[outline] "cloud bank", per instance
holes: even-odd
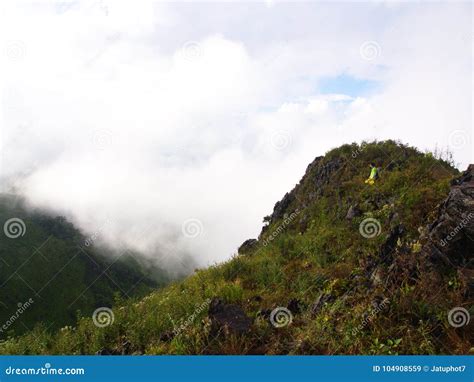
[[[450,147],[461,168],[472,162],[472,4],[321,3],[183,3],[86,1],[74,2],[5,3],[2,18],[2,177],[5,189],[13,182],[32,204],[68,216],[87,233],[101,232],[103,240],[116,247],[125,246],[153,256],[175,259],[188,253],[202,266],[229,258],[241,242],[258,234],[263,216],[271,212],[274,203],[300,179],[309,161],[340,144],[369,139],[399,139],[423,149]]]

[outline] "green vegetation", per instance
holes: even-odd
[[[295,189],[277,204],[272,215],[265,218],[268,225],[264,227],[257,243],[225,263],[198,271],[184,280],[155,291],[144,298],[117,301],[113,310],[115,319],[113,324],[103,328],[96,327],[90,317],[82,317],[73,325],[52,333],[39,326],[29,333],[0,342],[0,352],[11,354],[93,354],[104,349],[113,354],[459,354],[469,353],[470,343],[467,332],[454,329],[447,323],[447,312],[465,300],[463,289],[455,271],[447,267],[434,270],[426,266],[426,259],[421,250],[427,239],[422,233],[435,217],[437,205],[447,197],[450,180],[459,173],[450,163],[392,141],[342,146],[315,160]],[[241,335],[225,331],[215,332],[206,310],[197,308],[214,297],[240,306],[253,321],[251,328]],[[267,313],[278,306],[286,307],[292,300],[294,306],[292,324],[278,328],[270,324]],[[360,224],[369,217],[380,222],[380,231],[370,239],[359,233]],[[380,179],[372,186],[364,184],[370,170],[367,165],[373,161],[380,169]],[[386,244],[401,227],[403,231],[388,250]],[[345,217],[351,206],[359,211],[350,219]],[[186,321],[179,333],[172,333]],[[296,217],[287,217],[297,210]],[[55,243],[51,248],[62,248]]]
[[[87,239],[63,217],[52,217],[41,211],[32,212],[24,207],[19,199],[9,195],[1,195],[0,200],[0,220],[3,226],[11,218],[21,219],[25,226],[24,234],[11,239],[2,232],[2,239],[0,243],[0,283],[1,287],[0,304],[0,338],[21,334],[33,328],[36,323],[42,322],[44,327],[53,330],[68,325],[74,324],[80,315],[90,315],[95,308],[103,306],[111,306],[118,296],[143,296],[169,280],[166,274],[158,269],[152,270],[134,255],[125,254],[118,259],[111,251],[95,248],[92,238]],[[17,320],[10,319],[26,301],[31,301],[29,305]],[[8,321],[7,330],[1,327]]]

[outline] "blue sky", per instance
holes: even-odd
[[[323,94],[345,94],[355,98],[361,96],[359,97],[367,96],[371,93],[377,90],[380,85],[377,81],[365,79],[358,79],[346,74],[342,74],[335,77],[329,77],[321,78],[318,83],[318,90]]]

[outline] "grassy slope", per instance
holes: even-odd
[[[184,280],[157,291],[140,300],[126,301],[114,308],[115,323],[105,328],[96,328],[90,318],[81,318],[74,328],[66,328],[51,336],[39,327],[32,333],[0,344],[1,353],[58,354],[94,353],[102,349],[120,353],[177,354],[322,354],[468,353],[469,349],[467,334],[455,330],[447,324],[446,313],[463,296],[455,271],[448,268],[436,275],[424,270],[419,250],[423,242],[419,232],[433,219],[436,207],[447,195],[450,181],[458,172],[446,163],[390,141],[362,146],[348,145],[331,151],[308,167],[307,173],[293,192],[285,212],[299,211],[296,218],[286,224],[274,214],[255,247],[225,263],[201,270]],[[251,330],[243,335],[224,333],[213,335],[206,308],[209,299],[217,296],[230,303],[239,304],[254,321]],[[300,313],[295,313],[292,324],[278,329],[270,325],[265,312],[280,306],[285,306],[293,299],[297,300]],[[405,232],[397,245],[395,260],[390,264],[379,264],[380,249],[393,227],[403,224]],[[359,234],[359,223],[369,216],[380,221],[382,230],[379,236],[368,240]],[[373,188],[364,184],[371,160],[383,169],[380,180]],[[339,163],[336,169],[328,173],[329,182],[315,188],[318,174],[335,162]],[[321,294],[332,297],[315,315],[311,311],[311,306]],[[350,204],[358,204],[363,214],[349,222],[345,217]],[[384,279],[382,283],[374,282],[367,270],[375,263]],[[373,314],[373,302],[385,301],[385,310]],[[186,325],[179,335],[173,337],[170,333],[186,321]],[[355,330],[368,316],[370,320],[361,330]],[[274,239],[263,245],[273,232],[279,232]]]
[[[84,245],[85,239],[71,224],[61,217],[51,217],[38,211],[32,212],[15,202],[15,197],[4,195],[0,198],[0,219],[2,223],[13,217],[20,218],[25,222],[26,230],[25,235],[14,239],[2,235],[0,242],[0,285],[4,285],[0,290],[0,321],[2,325],[16,312],[19,303],[24,303],[32,297],[33,303],[17,322],[7,328],[10,335],[22,333],[33,327],[37,322],[43,322],[45,326],[57,329],[65,325],[75,323],[78,314],[90,314],[96,307],[113,305],[115,294],[123,294],[122,290],[133,296],[143,296],[161,284],[148,277],[141,264],[131,257],[124,256],[118,261],[112,264],[111,258],[103,256],[102,251]],[[107,276],[102,274],[107,268]],[[1,333],[0,338],[4,337],[6,333]]]

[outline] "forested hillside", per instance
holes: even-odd
[[[152,266],[130,251],[116,252],[95,246],[96,237],[86,237],[63,217],[50,215],[43,211],[27,209],[19,197],[3,194],[0,198],[0,221],[3,227],[0,244],[0,338],[6,338],[7,335],[20,334],[30,330],[38,323],[42,323],[42,327],[52,330],[74,323],[78,316],[89,315],[98,307],[112,306],[115,299],[142,296],[169,281],[169,276],[164,271]]]

